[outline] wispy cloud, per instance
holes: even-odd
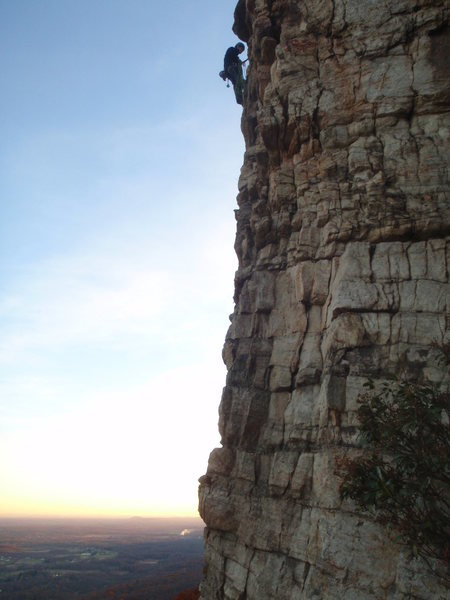
[[[4,296],[0,301],[0,408],[4,427],[17,427],[40,414],[47,417],[55,411],[59,413],[72,403],[79,404],[85,396],[118,385],[122,390],[132,385],[136,376],[141,381],[150,374],[167,368],[167,361],[181,368],[214,356],[217,371],[222,372],[220,352],[232,307],[232,282],[236,259],[230,250],[233,232],[229,223],[212,224],[208,235],[174,246],[162,246],[159,252],[141,245],[126,247],[120,238],[106,242],[107,232],[90,247],[51,259],[41,259],[21,269],[5,286]]]
[[[173,291],[168,273],[154,269],[134,269],[103,258],[79,257],[79,261],[72,258],[47,261],[33,266],[0,303],[3,324],[6,330],[0,343],[0,361],[10,362],[20,350],[54,347],[64,344],[83,342],[87,343],[112,341],[115,337],[123,334],[136,335],[148,335],[155,328],[167,299]]]

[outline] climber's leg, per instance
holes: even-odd
[[[242,73],[242,69],[239,69],[236,74],[237,75],[233,86],[237,103],[243,106],[244,88],[245,83],[244,81]]]

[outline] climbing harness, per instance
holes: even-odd
[[[244,66],[248,59],[246,59],[239,64],[241,65],[235,65],[235,69],[234,73],[227,72],[223,70],[219,72],[219,76],[226,82],[226,87],[229,88],[232,81],[231,74],[235,81],[233,87],[237,103],[242,105],[245,86],[245,82],[243,70]]]

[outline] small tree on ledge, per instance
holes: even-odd
[[[342,460],[339,473],[344,477],[340,489],[342,498],[350,497],[362,509],[371,513],[377,521],[389,529],[397,532],[399,541],[408,544],[414,556],[430,557],[448,561],[450,557],[450,529],[449,525],[450,507],[450,438],[449,434],[450,394],[439,391],[434,385],[398,381],[384,384],[377,392],[372,381],[366,383],[367,391],[360,396],[358,413],[362,440],[368,451],[360,458]]]

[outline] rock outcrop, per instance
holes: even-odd
[[[200,479],[200,512],[207,525],[205,536],[205,577],[201,587],[201,600],[300,600],[445,599],[448,593],[443,580],[430,572],[420,560],[410,561],[403,547],[395,544],[378,525],[356,511],[352,502],[340,500],[335,460],[357,446],[356,400],[368,378],[380,381],[393,374],[442,382],[447,377],[438,360],[436,344],[448,343],[450,206],[448,192],[450,43],[446,0],[239,0],[235,14],[234,32],[248,44],[250,63],[242,124],[247,149],[239,183],[236,247],[239,265],[235,280],[235,308],[222,355],[229,371],[220,407],[221,448],[212,451],[207,474]]]

